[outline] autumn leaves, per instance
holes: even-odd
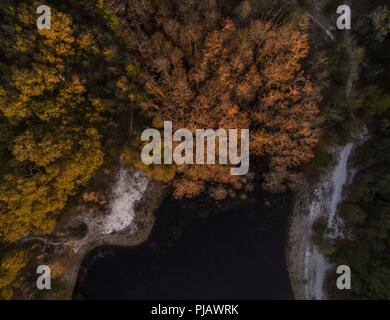
[[[96,25],[92,28],[76,15],[76,10],[65,5],[58,11],[55,4],[49,1],[53,13],[50,29],[37,30],[35,23],[37,18],[36,13],[37,1],[21,1],[16,7],[14,2],[6,0],[0,4],[0,15],[6,19],[0,26],[1,34],[0,39],[2,46],[0,68],[0,149],[1,164],[0,187],[0,241],[13,241],[27,235],[38,235],[50,233],[55,227],[57,218],[64,209],[70,197],[75,195],[93,176],[95,170],[103,164],[106,148],[103,137],[117,108],[130,107],[129,94],[138,95],[132,86],[132,78],[125,73],[124,55],[119,55],[118,45],[112,34],[102,27],[102,21],[90,11],[89,19],[95,19]],[[117,84],[121,81],[128,86],[124,89],[119,89]]]
[[[88,18],[70,14],[74,8],[68,8],[63,12],[53,10],[50,29],[38,30],[30,27],[36,23],[36,1],[32,4],[21,3],[17,8],[8,0],[0,5],[1,14],[8,18],[3,25],[1,41],[3,45],[0,86],[0,146],[3,163],[0,185],[0,236],[9,241],[17,239],[22,235],[48,233],[54,228],[56,218],[72,195],[93,176],[94,171],[103,164],[105,155],[104,134],[113,122],[113,113],[139,105],[152,119],[152,127],[162,131],[164,121],[171,121],[173,131],[184,128],[194,137],[198,130],[208,129],[228,133],[231,128],[241,132],[250,129],[250,155],[262,164],[263,187],[273,191],[284,191],[287,187],[294,188],[303,181],[298,167],[312,157],[312,149],[317,141],[317,134],[312,125],[317,113],[318,93],[305,73],[301,69],[301,64],[308,54],[308,40],[307,23],[303,18],[300,24],[284,22],[270,14],[261,20],[251,16],[229,18],[223,15],[217,3],[204,0],[196,1],[175,1],[129,0],[129,11],[117,1],[111,1],[111,8],[104,7],[104,2],[100,0],[98,8],[106,19],[113,21],[126,46],[120,48],[113,33],[97,23],[99,19],[88,1],[84,1]],[[217,164],[207,163],[196,165],[183,161],[171,166],[157,165],[148,166],[141,162],[140,151],[143,147],[140,133],[122,154],[124,160],[142,169],[160,181],[172,183],[174,196],[178,198],[199,196],[203,191],[220,200],[228,194],[227,189],[241,179],[230,172],[232,165],[237,165],[240,159]],[[224,148],[219,138],[215,156],[223,156]],[[250,157],[243,152],[241,165],[245,170]],[[242,137],[238,137],[237,149],[245,150]],[[84,21],[95,21],[94,28]],[[139,80],[145,92],[140,91]]]
[[[267,164],[268,169],[263,173],[265,188],[274,191],[282,191],[289,187],[294,188],[304,180],[297,168],[313,156],[312,149],[317,141],[316,131],[312,127],[312,123],[317,114],[318,92],[313,86],[309,78],[301,69],[302,60],[307,57],[309,47],[307,27],[308,22],[303,18],[300,24],[281,23],[278,18],[271,15],[263,19],[246,19],[224,17],[216,3],[212,4],[208,1],[167,1],[173,6],[166,6],[154,1],[145,1],[143,6],[134,0],[130,4],[134,10],[128,11],[125,26],[128,37],[144,71],[142,76],[147,97],[141,105],[154,119],[154,128],[161,129],[163,121],[172,121],[174,130],[186,127],[194,136],[197,129],[250,129],[250,152]],[[219,188],[228,188],[236,179],[229,174],[229,167],[225,165],[176,165],[176,177],[173,183],[175,197],[194,197],[204,191]]]

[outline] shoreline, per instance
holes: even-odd
[[[293,299],[285,261],[284,249],[288,214],[291,209],[291,193],[266,197],[261,188],[255,193],[252,201],[245,201],[227,211],[216,207],[210,215],[205,216],[199,213],[203,206],[193,206],[185,200],[186,205],[169,198],[164,201],[157,214],[156,224],[149,242],[136,250],[109,246],[104,248],[104,252],[111,252],[107,258],[103,257],[96,265],[93,260],[94,254],[88,256],[87,269],[77,285],[74,298],[87,299],[106,299],[114,293],[115,299],[154,299],[167,298],[176,299],[182,296],[195,299],[204,296],[217,299],[225,298],[234,299],[238,297],[252,299]],[[241,281],[233,281],[228,285],[231,289],[228,294],[221,290],[220,283],[222,279],[236,278],[239,273],[246,271],[241,277]],[[197,281],[200,279],[206,279],[210,273],[216,273],[211,283]],[[163,289],[168,278],[172,283],[171,289]],[[119,287],[129,288],[116,293],[109,291]],[[242,265],[254,263],[249,271]],[[155,277],[156,264],[160,273]],[[239,259],[234,258],[236,252],[240,252]],[[273,282],[269,274],[278,278]],[[106,279],[100,281],[102,274]],[[262,284],[256,288],[254,283]],[[271,203],[266,205],[264,199]],[[139,277],[144,280],[139,282]]]
[[[303,196],[310,191],[308,186],[302,190],[295,193],[293,199],[291,210],[288,220],[287,231],[287,235],[285,249],[285,254],[288,276],[289,276],[291,288],[294,300],[303,300],[307,299],[304,292],[304,286],[306,281],[304,278],[304,273],[305,251],[307,248],[307,242],[310,241],[311,231],[311,226],[308,218],[308,214],[303,211]]]
[[[85,257],[93,250],[98,247],[107,245],[114,246],[132,247],[140,245],[149,239],[155,224],[155,211],[159,208],[167,193],[167,187],[151,179],[147,187],[137,205],[133,224],[136,224],[136,231],[132,230],[132,226],[128,227],[123,230],[109,234],[102,234],[99,230],[93,231],[84,238],[78,241],[69,241],[64,244],[55,255],[60,260],[65,271],[59,278],[65,287],[65,299],[72,300],[74,291],[79,275],[81,265]],[[96,220],[96,217],[91,218]]]
[[[306,296],[304,286],[309,281],[305,277],[305,265],[306,253],[312,241],[312,221],[310,221],[310,215],[309,208],[305,207],[306,201],[308,197],[314,200],[316,186],[322,182],[333,168],[333,166],[329,168],[314,181],[306,184],[303,188],[294,192],[291,208],[288,220],[285,250],[285,256],[292,293],[295,300],[304,300],[314,298]],[[327,0],[322,0],[312,4],[309,17],[312,21],[311,26],[312,33],[318,35],[315,37],[312,36],[312,47],[314,51],[322,50],[322,42],[318,42],[318,39],[329,37],[328,30],[321,22],[327,21],[323,18],[322,10],[328,2]]]
[[[332,181],[334,170],[337,170],[343,160],[343,151],[348,145],[343,146],[339,146],[333,145],[328,147],[329,152],[333,154],[335,161],[332,165],[319,175],[315,181],[309,183],[303,188],[295,193],[291,213],[289,219],[286,246],[286,255],[287,267],[294,299],[300,300],[317,299],[323,300],[327,298],[324,286],[326,275],[332,266],[324,256],[319,251],[313,239],[313,232],[312,227],[315,222],[320,219],[324,219],[331,224],[332,233],[338,234],[340,222],[336,216],[336,212],[338,203],[342,198],[343,191],[348,182]],[[315,22],[312,26],[313,33],[315,33],[315,24],[322,28],[321,33],[325,31],[332,41],[338,41],[328,30],[329,21],[324,16],[322,10],[329,1],[319,1],[312,6],[312,12],[314,16],[310,16]],[[346,95],[348,95],[349,82],[352,86],[352,78],[354,70],[351,67],[346,88]],[[313,40],[313,46],[314,50],[321,50],[321,46]],[[346,159],[346,176],[348,176],[348,167],[349,153]],[[333,202],[336,202],[336,207],[333,209]],[[352,146],[357,141],[352,141]],[[312,39],[317,39],[321,37],[316,37]],[[338,186],[342,190],[337,190]],[[324,24],[320,24],[322,20]]]

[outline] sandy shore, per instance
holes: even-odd
[[[293,201],[294,205],[289,219],[287,240],[286,247],[286,255],[287,267],[294,299],[303,300],[308,298],[305,293],[305,285],[308,281],[305,277],[305,254],[311,240],[312,231],[307,209],[304,204],[303,199],[312,192],[308,187],[303,190],[296,193]]]
[[[154,213],[158,208],[162,202],[166,194],[167,188],[151,179],[139,202],[135,211],[134,221],[130,227],[115,233],[106,234],[99,228],[103,223],[104,217],[95,217],[88,214],[78,218],[74,223],[82,221],[88,225],[89,230],[87,234],[83,239],[67,241],[62,245],[57,248],[54,258],[60,261],[65,270],[64,274],[62,274],[59,280],[66,285],[66,298],[71,299],[78,276],[81,264],[86,255],[92,250],[97,247],[105,245],[128,246],[137,246],[147,240],[153,228],[155,221]]]

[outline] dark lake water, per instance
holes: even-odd
[[[292,295],[287,273],[284,254],[287,223],[291,201],[291,196],[287,194],[277,195],[265,195],[269,205],[266,205],[263,193],[259,192],[255,194],[252,200],[228,210],[216,207],[210,208],[207,203],[175,201],[166,199],[157,214],[157,222],[150,240],[143,245],[135,248],[105,247],[94,250],[85,258],[74,294],[74,299],[291,299]],[[206,216],[205,212],[213,212]]]

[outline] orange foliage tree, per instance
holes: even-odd
[[[318,112],[319,93],[301,67],[302,60],[308,55],[309,45],[307,28],[309,23],[303,16],[299,23],[280,22],[278,16],[271,14],[261,19],[248,19],[245,13],[241,19],[224,18],[216,1],[203,0],[195,1],[150,1],[129,0],[130,11],[118,1],[106,1],[123,16],[129,43],[137,53],[143,69],[144,88],[148,95],[142,106],[155,118],[154,123],[160,123],[164,120],[172,120],[174,129],[187,128],[195,132],[195,128],[226,128],[250,128],[250,154],[263,158],[269,168],[263,172],[265,187],[272,191],[283,191],[288,186],[294,188],[304,179],[297,169],[302,162],[306,162],[313,157],[312,149],[317,142],[317,132],[312,127],[313,120]],[[230,176],[227,165],[192,165],[177,168],[177,179],[174,183],[176,198],[197,196],[208,187],[211,194],[218,194],[217,198],[223,197],[224,192],[215,192],[221,185],[234,183],[237,177]]]

